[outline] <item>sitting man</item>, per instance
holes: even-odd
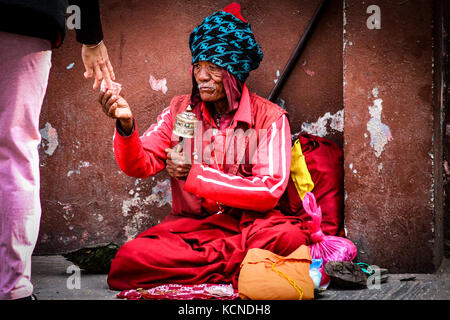
[[[250,92],[245,83],[250,71],[258,67],[263,55],[248,24],[241,15],[239,4],[232,3],[223,10],[210,15],[190,35],[189,42],[192,55],[193,90],[191,94],[175,97],[150,128],[140,137],[130,108],[123,97],[113,95],[109,90],[99,95],[99,101],[108,116],[117,120],[114,141],[114,153],[119,166],[127,175],[139,178],[146,178],[166,168],[171,178],[172,200],[172,211],[161,224],[148,229],[121,247],[112,262],[108,278],[109,288],[119,290],[154,287],[166,283],[190,284],[213,283],[232,283],[236,289],[240,265],[250,248],[266,249],[280,255],[287,255],[303,244],[308,244],[309,234],[298,217],[284,215],[275,208],[288,183],[291,159],[291,135],[286,111],[269,101]],[[183,139],[183,151],[179,153],[175,150],[180,139],[173,132],[177,115],[185,111],[189,105],[198,120],[194,138]]]

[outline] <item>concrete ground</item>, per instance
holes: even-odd
[[[82,271],[78,273],[73,268],[71,263],[61,256],[33,256],[32,275],[32,281],[35,287],[35,294],[39,300],[116,300],[117,291],[109,290],[106,281],[106,274],[87,274]],[[390,274],[387,282],[381,284],[378,289],[347,290],[335,288],[329,288],[320,294],[316,295],[316,299],[325,300],[450,300],[450,259],[444,259],[440,268],[434,274]]]

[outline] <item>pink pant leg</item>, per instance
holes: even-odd
[[[39,194],[40,188],[38,146],[41,140],[39,129],[39,117],[47,86],[51,62],[50,42],[42,39],[0,32],[0,167],[0,299],[16,299],[32,295],[33,286],[30,280],[31,274],[31,256],[37,240],[41,214],[41,210]]]

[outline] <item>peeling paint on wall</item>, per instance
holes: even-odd
[[[130,211],[132,207],[140,207],[141,205],[142,200],[139,196],[139,193],[135,193],[133,198],[129,200],[123,200],[122,203],[122,213],[124,217],[128,216],[128,212]]]
[[[124,228],[125,234],[128,240],[132,239],[147,226],[140,226],[145,219],[150,217],[146,209],[149,206],[154,204],[158,207],[161,207],[167,204],[172,204],[172,198],[170,184],[170,180],[167,179],[162,181],[158,181],[156,185],[152,189],[152,194],[142,199],[137,191],[141,191],[141,188],[137,186],[136,191],[130,189],[129,194],[134,196],[129,200],[124,200],[122,203],[122,212],[125,217],[127,217],[130,211],[134,208],[134,212],[130,220]],[[136,187],[140,181],[136,180],[135,185]]]
[[[330,112],[328,112],[317,120],[316,122],[312,123],[303,123],[301,127],[301,131],[293,136],[294,138],[303,132],[321,137],[324,137],[328,135],[328,124],[331,129],[336,131],[343,132],[344,128],[344,109],[337,111],[333,116]]]
[[[280,76],[280,72],[278,69],[276,72],[276,77],[278,78],[274,79],[274,83],[278,83],[277,82]]]
[[[158,181],[156,185],[152,189],[152,194],[150,197],[153,203],[156,203],[157,207],[161,207],[165,205],[166,204],[172,204],[172,197],[171,190],[170,181],[171,180],[167,179],[163,181]]]
[[[59,144],[58,139],[58,135],[56,129],[52,127],[50,123],[46,122],[44,129],[40,129],[40,133],[43,140],[41,143],[44,149],[44,152],[50,156],[52,156]]]
[[[138,212],[131,217],[131,221],[124,227],[124,232],[127,240],[125,241],[129,241],[135,238],[142,230],[143,226],[141,226],[142,221],[144,220],[147,215],[147,214],[142,212]]]
[[[353,45],[353,42],[346,39],[345,38],[343,42],[343,46],[344,52],[347,46],[347,44],[351,46]]]
[[[448,176],[450,176],[450,168],[448,162],[445,160],[443,165],[445,174]]]
[[[353,163],[351,163],[349,164],[349,168],[355,175],[357,172],[356,168],[355,170],[354,167]]]
[[[153,75],[150,75],[149,82],[150,85],[152,89],[156,91],[161,91],[164,95],[168,91],[166,78],[160,79],[161,80],[156,79]]]
[[[68,177],[69,177],[73,174],[79,174],[81,173],[80,170],[82,167],[89,167],[90,165],[90,163],[86,161],[81,161],[79,165],[78,164],[78,169],[68,171],[67,176]]]
[[[127,200],[123,200],[122,205],[122,214],[126,217],[133,207],[138,208],[139,213],[144,210],[146,206],[154,204],[158,207],[161,207],[167,204],[172,204],[172,198],[170,185],[170,181],[171,180],[167,179],[163,181],[158,181],[156,185],[152,189],[152,194],[144,198],[141,198],[139,192],[135,192],[134,190],[130,190],[129,194],[135,196],[131,199]],[[135,190],[140,191],[140,187]]]
[[[371,118],[367,124],[367,130],[370,134],[370,145],[375,151],[376,157],[380,157],[382,152],[384,151],[385,146],[388,142],[392,140],[392,137],[390,129],[387,125],[381,122],[382,104],[383,100],[378,97],[379,92],[377,87],[372,90],[372,94],[375,99],[373,101],[373,105],[368,107]]]
[[[72,219],[74,218],[74,214],[72,210],[72,205],[70,204],[65,204],[59,203],[64,206],[62,207],[63,211],[63,218],[68,222]]]
[[[307,68],[306,67],[307,63],[306,59],[304,62],[303,60],[302,67],[302,68],[306,74],[312,77],[315,75],[315,72]]]
[[[380,173],[383,168],[383,164],[381,162],[378,166],[378,173]]]

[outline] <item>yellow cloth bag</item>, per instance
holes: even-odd
[[[309,274],[311,259],[310,252],[308,246],[302,245],[289,255],[285,257],[277,255],[267,250],[256,248],[250,249],[242,263],[238,283],[238,291],[241,299],[262,300],[310,300],[314,298],[314,284]]]
[[[307,192],[313,190],[314,186],[312,179],[306,164],[305,158],[302,152],[301,145],[299,139],[297,139],[294,144],[292,148],[291,159],[291,166],[290,170],[292,179],[302,201]]]

